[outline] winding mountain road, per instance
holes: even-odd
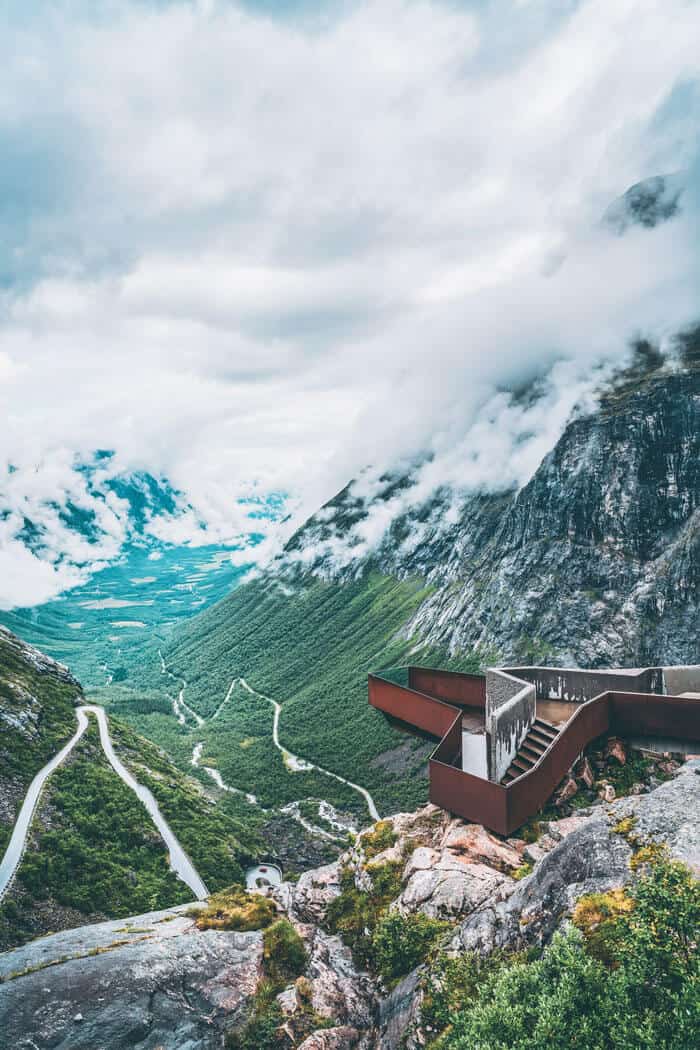
[[[380,821],[380,816],[373,799],[367,789],[350,781],[339,775],[295,755],[281,744],[279,738],[279,719],[281,711],[281,704],[251,687],[244,678],[239,678],[238,682],[249,694],[260,697],[272,705],[274,709],[273,728],[273,741],[275,746],[281,753],[286,766],[293,772],[304,770],[313,770],[344,784],[359,793],[366,802],[370,816],[373,821]]]
[[[346,785],[359,794],[365,800],[371,820],[377,821],[381,819],[375,803],[369,791],[361,786],[346,779],[295,754],[281,744],[279,737],[279,719],[282,708],[278,701],[252,688],[242,676],[232,680],[223,700],[210,718],[205,720],[188,706],[183,699],[186,682],[180,679],[180,691],[177,702],[173,698],[173,710],[180,723],[185,725],[185,719],[182,713],[182,708],[189,713],[195,721],[198,728],[204,724],[215,720],[230,699],[237,683],[250,694],[265,701],[273,707],[273,744],[282,755],[285,765],[290,772],[315,771]],[[218,771],[206,766],[201,766],[222,790],[245,794],[249,801],[253,801],[256,797],[225,784]],[[191,763],[194,767],[198,767],[203,745],[198,741],[194,747]],[[169,670],[160,649],[158,649],[162,673],[177,681],[176,676]]]
[[[89,724],[88,715],[93,714],[97,719],[101,745],[110,764],[117,774],[137,796],[146,808],[168,849],[170,867],[190,888],[198,901],[208,896],[207,888],[170,827],[162,815],[155,799],[149,789],[139,783],[117,757],[110,737],[107,718],[103,709],[95,705],[83,705],[76,709],[78,727],[75,734],[61,750],[37,773],[30,785],[19,813],[7,848],[0,864],[0,901],[10,885],[22,860],[32,822],[44,785],[53,772],[62,764],[83,735]]]

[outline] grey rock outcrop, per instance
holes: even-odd
[[[328,905],[340,892],[340,870],[338,862],[303,873],[295,885],[284,883],[276,895],[278,900],[290,911],[294,918],[306,923],[318,923],[323,919]]]
[[[359,1044],[360,1034],[356,1029],[349,1026],[338,1026],[330,1029],[320,1030],[312,1034],[300,1044],[298,1050],[351,1050]]]
[[[288,913],[305,942],[308,958],[304,977],[281,992],[277,1000],[291,1026],[310,1010],[333,1026],[311,1032],[301,1044],[307,1050],[417,1050],[421,1045],[421,971],[410,973],[382,1000],[381,985],[359,970],[347,945],[323,928],[326,909],[339,892],[341,866],[360,889],[374,865],[394,862],[401,876],[392,909],[451,917],[459,923],[443,950],[456,953],[543,945],[567,919],[581,894],[608,890],[629,881],[633,849],[648,841],[665,842],[673,855],[700,871],[700,758],[686,762],[675,775],[649,792],[594,805],[590,811],[544,824],[537,844],[498,839],[479,826],[463,822],[431,806],[390,818],[392,843],[381,853],[371,855],[376,839],[360,837],[338,864],[306,873],[297,884],[284,883],[276,893],[278,904]],[[0,1031],[11,1050],[157,1050],[222,1050],[226,1032],[246,1024],[263,971],[263,934],[199,930],[182,907],[52,935],[0,956]],[[533,873],[519,881],[513,877],[528,855],[535,862]]]
[[[120,1050],[128,1048],[185,1050],[222,1050],[224,1031],[242,1021],[262,973],[262,934],[198,930],[181,908],[81,928],[47,937],[0,956],[0,1028],[6,1046],[19,1050]]]
[[[517,949],[526,945],[545,943],[571,912],[576,900],[584,894],[605,891],[628,882],[633,848],[623,833],[613,830],[623,819],[631,816],[635,841],[665,842],[673,856],[700,871],[700,761],[687,762],[676,777],[647,794],[620,799],[609,806],[599,807],[540,861],[533,873],[519,883],[507,900],[486,902],[463,921],[451,944],[454,950],[475,950],[485,954],[497,948]]]
[[[312,987],[311,1003],[316,1013],[324,1017],[337,1019],[344,1024],[366,1032],[373,1024],[376,999],[376,990],[368,974],[358,971],[349,948],[336,936],[332,936],[316,928],[309,931],[310,959],[307,973]]]

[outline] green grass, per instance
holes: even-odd
[[[257,893],[248,893],[243,887],[233,885],[212,895],[204,908],[193,908],[189,912],[195,919],[195,923],[200,930],[214,929],[219,930],[232,930],[245,932],[262,929],[269,926],[275,919],[278,913],[273,901]]]

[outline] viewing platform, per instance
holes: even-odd
[[[700,665],[635,669],[589,670],[540,667],[492,668],[482,675],[410,666],[369,675],[369,703],[399,726],[437,742],[429,761],[430,802],[478,824],[508,836],[545,804],[587,745],[598,737],[612,732],[653,750],[700,751]]]

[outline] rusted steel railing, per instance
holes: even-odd
[[[412,689],[384,680],[380,676],[370,675],[368,684],[370,704],[382,712],[419,729],[438,740],[442,739],[455,720],[457,709],[450,704]]]
[[[486,692],[484,675],[471,674],[422,668],[410,666],[408,670],[408,684],[411,689],[448,702],[473,707],[485,707]]]

